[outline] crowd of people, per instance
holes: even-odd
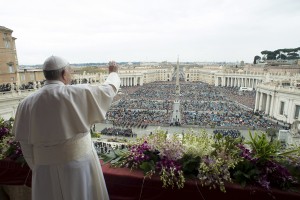
[[[185,111],[209,111],[207,112],[214,111],[223,111],[227,112],[231,110],[235,110],[239,109],[239,107],[238,105],[231,102],[225,101],[194,101],[196,100],[189,101],[185,100],[181,102],[182,109]]]
[[[107,119],[112,122],[114,126],[125,128],[144,128],[144,129],[148,127],[148,125],[157,125],[168,124],[169,122],[169,114],[163,111],[157,110],[146,110],[128,109],[120,108],[122,109],[110,110],[107,113]]]
[[[171,110],[172,108],[172,102],[167,100],[156,100],[138,99],[131,99],[125,100],[127,99],[121,99],[118,103],[111,108],[118,109],[122,108],[127,109],[138,109],[155,110]]]
[[[38,84],[37,84],[33,82],[24,83],[18,86],[18,85],[15,84],[17,83],[10,84],[12,83],[1,84],[0,87],[0,92],[6,92],[22,90],[31,90],[37,88],[37,89],[41,87],[44,83],[44,81],[43,81]]]
[[[227,96],[228,100],[235,102],[237,102],[248,107],[252,109],[254,109],[255,105],[256,90],[250,91],[240,91],[238,87],[217,87],[218,90]]]
[[[210,101],[208,102],[215,101],[224,101],[226,96],[221,93],[221,91],[217,90],[215,86],[200,82],[189,82],[181,84],[180,85],[180,100],[183,101],[192,101],[202,103],[200,102],[206,101]]]
[[[222,129],[217,129],[213,131],[214,134],[217,135],[215,134],[220,134],[224,137],[225,136],[229,136],[234,138],[241,137],[241,132],[239,130],[233,129],[226,130]]]
[[[174,100],[176,96],[175,95],[175,82],[152,82],[154,83],[145,84],[133,93],[129,94],[129,98],[132,99],[138,99],[157,100]]]
[[[240,128],[263,129],[270,128],[277,128],[279,125],[264,118],[259,115],[255,115],[253,111],[255,102],[255,91],[241,91],[236,87],[223,87],[210,85],[202,82],[180,82],[180,95],[176,98],[175,81],[169,82],[155,82],[135,87],[124,87],[121,91],[127,94],[120,98],[112,107],[107,114],[108,119],[116,126],[121,127],[136,127],[145,128],[149,125],[160,125],[171,124],[173,109],[173,103],[175,99],[179,99],[180,103],[181,125],[195,125],[203,127],[217,127]]]
[[[4,92],[11,91],[11,87],[12,88],[10,83],[6,83],[8,84],[1,84],[0,87],[0,92]]]
[[[108,153],[113,149],[123,149],[127,147],[125,144],[112,144],[107,142],[99,141],[94,141],[93,143],[98,155],[102,156],[100,155],[104,153]]]
[[[130,128],[124,129],[112,127],[110,128],[103,128],[105,129],[101,130],[101,134],[104,135],[111,136],[115,136],[132,137],[136,137],[137,135],[133,133],[132,129]]]

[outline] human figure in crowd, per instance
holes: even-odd
[[[87,84],[81,85],[70,85],[72,70],[69,63],[63,58],[56,56],[51,56],[44,61],[43,70],[46,81],[44,86],[33,94],[25,98],[19,105],[17,111],[13,128],[13,132],[20,143],[25,158],[32,171],[32,200],[103,200],[109,198],[104,178],[98,157],[91,139],[90,128],[94,123],[98,123],[105,119],[105,115],[111,104],[120,86],[120,79],[117,73],[118,68],[115,62],[110,62],[108,67],[109,75],[102,86],[92,86]]]

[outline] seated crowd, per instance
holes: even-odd
[[[137,135],[133,133],[132,129],[130,128],[126,129],[114,128],[104,128],[101,132],[101,134],[109,136],[115,136],[132,137],[136,137]]]
[[[221,129],[217,129],[213,131],[214,134],[218,134],[219,133],[223,136],[230,136],[234,138],[240,137],[241,135],[240,131],[238,130],[233,129],[227,130]]]
[[[126,145],[121,143],[120,144],[114,143],[114,144],[102,141],[95,141],[93,142],[98,155],[99,155],[103,153],[108,153],[112,150],[110,149],[122,149],[126,148]]]
[[[200,82],[180,82],[180,103],[181,121],[180,125],[195,125],[207,127],[223,126],[233,128],[237,127],[241,128],[264,129],[272,127],[277,129],[279,125],[254,114],[253,110],[255,98],[255,91],[246,91],[240,92],[238,87],[217,87]],[[175,81],[169,82],[157,82],[146,84],[142,86],[136,87],[130,91],[126,91],[126,95],[122,98],[111,108],[107,114],[108,119],[112,121],[115,126],[124,127],[138,127],[145,128],[149,125],[159,125],[166,124],[173,125],[170,121],[173,110],[173,102],[176,98],[175,91]],[[240,104],[245,105],[245,108],[240,106]],[[122,91],[128,89],[126,86]]]
[[[165,111],[147,110],[139,110],[131,109],[133,110],[128,109],[120,108],[122,109],[110,110],[107,113],[107,120],[112,121],[114,126],[130,128],[134,127],[139,128],[147,128],[148,125],[155,125],[168,124],[169,120],[169,118],[168,113],[164,112]]]

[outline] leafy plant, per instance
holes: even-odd
[[[241,155],[244,159],[240,161],[236,167],[231,171],[232,176],[236,181],[242,185],[251,184],[258,184],[264,188],[269,190],[272,186],[286,189],[292,187],[290,186],[296,182],[293,177],[285,166],[280,163],[283,154],[289,154],[295,151],[288,151],[281,153],[281,147],[279,141],[268,141],[265,134],[259,135],[256,132],[254,138],[249,130],[250,141],[245,143],[250,145],[250,150],[246,148],[244,144],[238,145],[241,150]]]
[[[254,185],[258,185],[269,190],[271,187],[290,188],[296,181],[286,166],[290,165],[300,166],[300,156],[296,160],[283,159],[289,157],[288,155],[299,153],[297,149],[293,149],[283,152],[278,142],[270,142],[264,134],[258,135],[256,132],[254,136],[249,132],[250,139],[247,143],[241,138],[234,138],[217,134],[213,137],[209,135],[203,130],[200,134],[192,133],[185,133],[181,139],[178,134],[168,135],[161,131],[145,137],[140,138],[129,144],[127,149],[122,150],[118,149],[110,152],[101,156],[105,163],[110,162],[111,166],[120,167],[127,167],[133,169],[139,169],[143,171],[145,177],[150,177],[154,174],[159,175],[164,187],[172,187],[183,188],[186,178],[197,179],[202,186],[207,186],[211,188],[218,188],[225,193],[226,182],[234,181],[244,186],[249,184]],[[285,161],[285,166],[282,161]]]
[[[263,162],[272,159],[277,156],[281,148],[281,145],[279,141],[268,141],[268,140],[265,133],[263,133],[260,135],[259,135],[255,132],[254,138],[249,130],[250,141],[245,143],[248,144],[249,144],[254,154],[254,158],[260,159],[258,160],[261,162]]]
[[[13,118],[8,119],[10,120],[5,120],[2,118],[0,118],[0,159],[7,159],[12,160],[16,162],[18,162],[22,164],[26,164],[26,162],[24,158],[21,150],[20,143],[14,140],[14,137],[11,132],[12,128],[13,120],[14,122]]]

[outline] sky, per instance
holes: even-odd
[[[54,55],[63,57],[71,63],[83,63],[106,62],[113,60],[120,62],[131,62],[135,61],[148,62],[160,62],[164,61],[175,62],[179,56],[180,61],[189,62],[238,62],[243,61],[251,63],[255,55],[259,55],[262,50],[274,50],[282,48],[295,48],[300,46],[300,0],[294,0],[150,0],[50,0],[46,1],[38,0],[11,0],[4,3],[0,13],[0,25],[13,30],[13,37],[17,38],[16,43],[19,65],[27,65],[42,64],[47,57]]]

